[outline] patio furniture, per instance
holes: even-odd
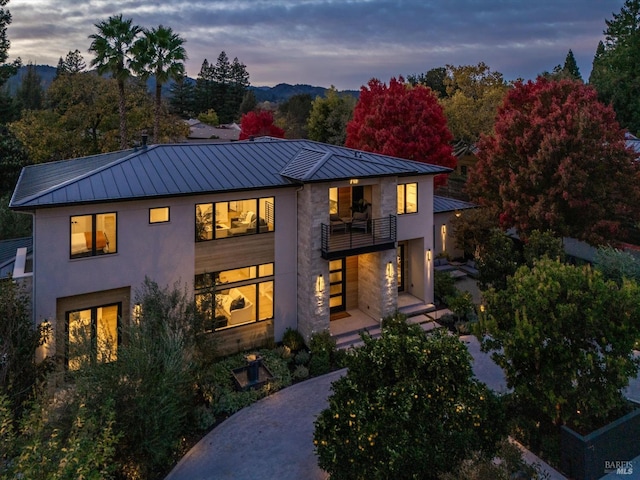
[[[369,219],[368,212],[354,212],[351,221],[351,229],[360,229],[364,231],[364,233],[368,233],[368,225]]]
[[[330,225],[331,233],[335,233],[336,230],[341,230],[344,232],[348,231],[347,230],[347,223],[341,218],[336,214],[331,214],[330,217]]]

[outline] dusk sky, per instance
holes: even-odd
[[[183,37],[189,58],[186,64],[189,76],[196,77],[205,58],[213,64],[221,51],[245,64],[253,86],[272,86],[280,83],[305,84],[342,89],[357,89],[374,76],[386,82],[393,76],[422,73],[447,64],[466,65],[484,62],[493,70],[503,73],[506,79],[530,78],[563,62],[569,49],[573,51],[583,77],[587,80],[598,41],[602,39],[606,19],[619,12],[625,0],[405,0],[166,0],[162,1],[140,0],[10,0],[7,6],[14,19],[7,32],[11,43],[10,58],[21,57],[24,63],[56,65],[59,58],[76,49],[80,50],[88,65],[93,56],[86,51],[90,44],[89,35],[96,32],[94,24],[120,13],[142,27],[168,26]]]

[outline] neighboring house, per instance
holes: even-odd
[[[209,141],[213,140],[226,141],[234,141],[238,140],[240,133],[240,127],[235,123],[225,125],[221,125],[216,127],[203,123],[196,119],[190,119],[184,122],[189,126],[190,131],[188,140],[192,141],[205,140]]]
[[[105,337],[118,338],[118,325],[127,323],[138,308],[134,303],[135,293],[147,277],[163,286],[172,286],[179,280],[209,315],[208,329],[218,331],[222,353],[250,348],[269,340],[279,341],[287,328],[297,329],[306,337],[329,328],[331,315],[342,310],[359,310],[377,321],[396,310],[399,288],[428,305],[433,302],[433,176],[449,172],[447,168],[303,140],[279,140],[267,138],[254,141],[223,143],[166,144],[24,167],[9,205],[13,210],[33,215],[33,289],[34,321],[50,320],[54,329],[54,339],[46,345],[43,354],[59,356],[69,368],[74,368],[75,331],[91,326],[94,345],[105,345]]]
[[[450,258],[459,258],[464,256],[464,251],[456,246],[454,241],[451,220],[456,216],[460,216],[463,211],[468,209],[477,208],[476,204],[452,198],[434,195],[433,205],[434,217],[434,237],[433,241],[435,254],[440,255],[442,254]]]
[[[0,280],[10,276],[15,279],[29,277],[32,272],[32,237],[20,237],[22,238],[10,239],[0,241]]]

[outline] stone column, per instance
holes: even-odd
[[[321,257],[321,223],[329,224],[329,207],[328,186],[324,184],[307,184],[298,193],[297,203],[298,233],[297,303],[298,317],[298,330],[303,336],[307,342],[313,333],[329,329],[330,314],[329,305],[329,274],[328,261]]]

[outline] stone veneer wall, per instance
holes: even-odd
[[[395,249],[383,251],[359,256],[358,271],[358,278],[359,284],[358,299],[359,309],[374,319],[379,320],[395,312],[397,308],[397,277],[396,272],[397,262]],[[397,206],[397,178],[381,178],[379,183],[372,186],[372,218],[384,218],[396,214]],[[392,271],[391,278],[387,274],[387,266],[391,261]]]
[[[329,305],[329,276],[328,261],[321,257],[321,223],[329,224],[328,204],[328,186],[324,184],[307,184],[298,193],[297,203],[298,231],[298,248],[297,293],[298,315],[298,330],[307,341],[313,333],[329,329],[330,314]],[[319,294],[315,293],[319,274],[323,276],[324,290]]]
[[[379,321],[383,318],[394,313],[397,307],[397,277],[395,273],[396,259],[396,250],[386,250],[386,251],[360,255],[358,265],[358,274],[359,282],[358,299],[359,309],[371,317]],[[391,278],[387,274],[387,266],[390,261],[393,268]]]

